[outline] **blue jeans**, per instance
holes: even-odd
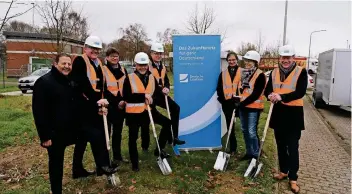
[[[259,118],[260,112],[258,111],[252,111],[247,109],[247,110],[240,109],[239,114],[241,122],[241,128],[243,133],[246,146],[246,155],[248,155],[254,157],[258,157],[259,151],[259,138],[257,133],[257,129]]]

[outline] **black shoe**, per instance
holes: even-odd
[[[132,166],[132,171],[137,172],[140,170],[138,166],[139,165],[135,166]]]
[[[186,142],[177,138],[175,138],[174,141],[174,145],[178,144],[176,145],[182,145],[186,143]]]
[[[114,160],[112,161],[111,162],[111,167],[114,168],[118,168],[120,165],[120,160]]]
[[[240,157],[240,161],[251,160],[251,159],[255,157],[252,157],[254,156],[248,155],[247,154],[241,158]]]
[[[107,166],[104,166],[97,169],[97,176],[102,176],[103,174],[108,175],[110,175],[116,173],[118,170],[118,168],[115,168]]]
[[[161,150],[160,157],[163,158],[168,158],[171,156],[163,150]],[[159,156],[159,152],[157,148],[154,152],[155,157],[156,156]]]
[[[88,171],[84,169],[79,169],[81,170],[74,170],[72,174],[73,179],[82,178],[83,178],[94,175],[96,173],[94,172],[88,172]]]

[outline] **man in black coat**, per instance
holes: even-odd
[[[73,178],[87,177],[92,174],[92,173],[85,170],[83,166],[83,156],[88,142],[90,142],[97,169],[97,175],[100,176],[104,174],[109,175],[114,173],[118,170],[115,166],[113,169],[110,165],[109,153],[106,147],[103,118],[101,110],[99,106],[106,106],[109,104],[107,101],[111,102],[113,98],[107,88],[106,81],[103,73],[102,64],[98,57],[102,47],[102,43],[99,37],[95,36],[90,36],[85,40],[84,53],[82,56],[77,56],[73,61],[71,77],[78,85],[78,89],[85,98],[80,102],[81,106],[81,122],[82,126],[80,132],[80,137],[75,147],[73,160],[72,171]]]
[[[300,189],[297,183],[298,176],[297,174],[299,167],[299,140],[301,136],[301,130],[304,130],[303,98],[306,92],[307,86],[307,70],[298,66],[294,61],[295,52],[292,46],[286,45],[279,48],[280,57],[280,62],[279,67],[274,69],[271,73],[264,94],[274,105],[270,121],[270,127],[274,129],[275,137],[277,145],[280,173],[275,174],[274,177],[277,180],[282,180],[288,177],[292,193],[298,193]]]
[[[70,56],[63,54],[56,56],[55,63],[51,70],[51,71],[37,80],[34,86],[32,104],[33,115],[35,123],[41,143],[41,146],[47,149],[49,157],[49,174],[52,194],[62,194],[62,180],[63,174],[64,154],[66,146],[70,145],[75,143],[77,138],[77,130],[79,127],[79,108],[78,103],[82,95],[77,92],[75,83],[68,79],[68,75],[72,69]]]

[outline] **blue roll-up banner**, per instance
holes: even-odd
[[[217,148],[221,148],[221,107],[217,100],[217,95],[216,90],[218,78],[220,71],[221,60],[220,35],[173,35],[173,53],[174,75],[174,94],[175,100],[181,108],[180,112],[179,135],[180,139],[185,140],[186,144],[179,146],[180,150],[205,150]]]

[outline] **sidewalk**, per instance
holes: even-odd
[[[300,166],[298,182],[301,187],[301,193],[304,194],[322,193],[337,194],[344,194],[351,193],[351,171],[350,166],[351,157],[340,145],[322,119],[317,111],[305,96],[304,103],[305,124],[306,128],[302,133],[300,144]],[[282,181],[279,185],[279,193],[292,193],[289,189],[287,181]]]

